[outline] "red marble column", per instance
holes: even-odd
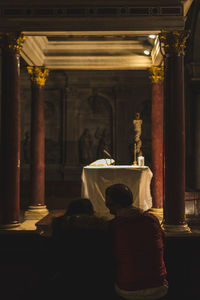
[[[163,207],[163,114],[164,110],[163,105],[163,101],[164,93],[163,88],[164,72],[162,67],[151,67],[150,70],[151,74],[152,88],[152,168],[153,176],[151,184],[152,202],[152,209],[159,209]]]
[[[165,71],[165,92],[164,115],[164,160],[165,158],[164,170],[164,227],[166,231],[177,232],[183,231],[184,232],[189,232],[189,228],[185,220],[185,115],[184,92],[184,55],[185,43],[188,36],[188,33],[184,31],[176,31],[174,32],[162,32],[160,35],[161,46],[165,53],[164,57]]]
[[[25,214],[25,218],[40,218],[44,214],[48,213],[45,203],[45,134],[44,111],[44,96],[43,92],[46,79],[48,75],[48,70],[44,68],[40,67],[28,67],[28,71],[31,76],[32,86],[32,95],[31,118],[31,197],[28,210]]]
[[[25,39],[23,35],[12,33],[8,33],[2,37],[2,96],[1,119],[1,206],[0,219],[1,227],[7,228],[11,227],[18,226],[20,221],[20,56],[19,52]]]

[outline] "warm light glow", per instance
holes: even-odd
[[[146,50],[144,50],[144,54],[147,55],[151,54],[150,53],[150,51]]]
[[[151,34],[150,33],[149,38],[154,39],[156,38],[156,35],[155,34]]]

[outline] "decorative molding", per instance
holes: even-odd
[[[145,16],[183,16],[183,5],[169,6],[115,6],[49,6],[49,7],[41,5],[42,6],[33,6],[21,7],[17,6],[7,7],[1,7],[1,17],[5,18],[26,17],[31,17],[29,18],[38,17],[59,17],[64,18],[69,17],[71,18],[76,17],[116,17]]]
[[[170,225],[163,223],[162,222],[162,227],[164,231],[165,231],[167,235],[172,235],[176,236],[174,235],[190,234],[192,233],[190,228],[189,228],[188,224],[184,224]]]
[[[162,64],[163,58],[163,57],[160,51],[160,43],[158,35],[157,35],[155,40],[153,48],[151,52],[152,64],[152,65],[156,66],[160,66]]]
[[[25,211],[24,215],[24,219],[27,220],[38,220],[38,221],[45,217],[49,212],[46,206],[47,205],[41,205],[39,206],[29,206],[27,210]]]
[[[151,75],[150,78],[153,84],[154,83],[163,82],[164,78],[164,68],[163,66],[159,67],[155,66],[151,66],[153,67],[150,67],[149,71]]]
[[[161,43],[161,48],[164,49],[165,54],[163,54],[167,56],[176,55],[184,55],[185,53],[186,41],[189,36],[190,32],[191,31],[186,30],[178,31],[165,31],[163,30],[159,35],[160,45]]]
[[[28,72],[31,76],[31,80],[40,86],[44,86],[47,78],[49,74],[49,70],[47,68],[43,67],[29,67],[31,66],[27,67]]]

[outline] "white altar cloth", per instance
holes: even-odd
[[[105,205],[105,192],[106,188],[113,184],[120,183],[127,185],[131,189],[133,196],[134,202],[134,206],[147,210],[152,207],[152,199],[150,190],[150,186],[151,180],[153,175],[149,167],[145,166],[141,167],[135,166],[131,166],[121,165],[119,166],[108,166],[104,167],[96,166],[87,166],[83,168],[81,177],[82,181],[82,187],[81,196],[85,198],[89,198],[93,205],[96,213],[101,216],[110,216],[109,211]]]

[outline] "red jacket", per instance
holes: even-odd
[[[142,213],[136,209],[129,209],[124,213],[111,220],[111,232],[113,239],[113,248],[116,266],[116,283],[119,288],[124,290],[131,291],[162,286],[165,282],[166,274],[166,270],[163,258],[163,243],[164,233],[157,218],[149,213]]]

